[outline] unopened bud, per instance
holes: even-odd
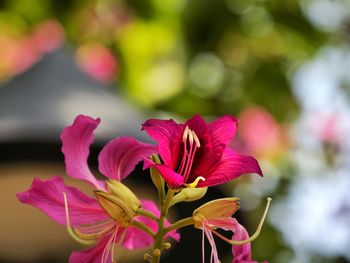
[[[155,249],[153,252],[153,256],[159,257],[161,254],[161,250],[159,249]]]
[[[175,203],[184,202],[190,202],[198,200],[203,197],[206,193],[207,192],[207,188],[205,187],[201,188],[183,188],[179,193],[174,196],[171,202],[171,206],[177,204]]]
[[[114,196],[122,200],[130,207],[131,207],[132,211],[136,211],[141,205],[140,201],[134,193],[126,186],[120,182],[115,180],[107,180],[106,182],[108,191]]]
[[[167,250],[171,248],[171,244],[168,242],[164,243],[163,242],[162,249]]]
[[[152,258],[152,257],[149,253],[145,253],[143,258],[145,258],[143,259],[149,262],[151,262]]]

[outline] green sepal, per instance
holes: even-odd
[[[97,199],[97,200],[101,206],[110,217],[121,224],[121,226],[125,227],[131,225],[133,220],[134,212],[131,207],[127,204],[120,198],[111,194],[104,192],[105,191],[95,190],[94,193]]]
[[[150,171],[151,179],[156,188],[157,188],[158,192],[164,192],[164,187],[165,183],[163,178],[160,174],[156,168],[152,167],[151,166]],[[160,164],[161,162],[158,156],[154,154],[150,157],[153,162],[157,164]]]
[[[232,216],[240,207],[239,200],[239,198],[235,197],[227,197],[229,198],[224,198],[213,200],[204,204],[193,211],[193,218],[196,223],[195,224],[196,227],[201,227],[202,223],[201,223],[203,218],[207,219],[228,218]]]

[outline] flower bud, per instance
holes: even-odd
[[[201,198],[206,194],[207,190],[207,188],[183,188],[179,193],[174,196],[171,202],[171,206],[177,204],[175,203],[184,202],[190,202],[195,201]]]
[[[126,186],[120,182],[115,180],[107,180],[106,182],[109,193],[118,198],[122,200],[132,211],[136,211],[141,205],[140,201],[134,193]]]

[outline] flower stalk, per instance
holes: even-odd
[[[167,219],[169,209],[181,202],[192,202],[200,199],[208,192],[206,188],[227,182],[247,173],[255,173],[262,176],[259,164],[253,157],[241,155],[230,148],[230,142],[236,132],[237,120],[229,115],[208,123],[199,114],[180,125],[172,120],[147,120],[142,127],[159,145],[154,145],[142,143],[131,137],[121,137],[113,139],[104,146],[98,157],[98,171],[107,178],[103,180],[96,179],[87,162],[90,151],[90,146],[94,139],[94,132],[101,120],[79,114],[71,126],[66,127],[61,134],[62,146],[67,173],[70,177],[82,180],[93,186],[93,197],[65,184],[62,178],[57,176],[45,181],[35,178],[31,186],[27,191],[17,194],[19,201],[37,207],[61,225],[65,225],[68,233],[75,241],[90,247],[85,250],[72,252],[69,263],[92,262],[110,263],[115,262],[116,244],[131,250],[153,246],[152,252],[144,254],[144,259],[151,263],[159,263],[163,251],[171,249],[171,243],[165,242],[165,238],[170,237],[178,242],[180,237],[177,230],[187,226],[203,231],[212,248],[211,259],[216,263],[220,263],[213,234],[232,245],[233,263],[243,262],[252,263],[250,249],[250,242],[257,238],[260,232],[272,198],[268,198],[266,208],[255,233],[251,237],[232,215],[239,209],[239,198],[235,197],[222,198],[205,203],[194,210],[191,217],[183,218],[172,224]],[[151,179],[158,193],[158,207],[154,202],[140,198],[122,182],[134,169],[137,164],[143,160],[145,169],[149,169]],[[233,232],[233,238],[229,239],[218,232],[217,228]],[[202,244],[204,252],[204,238]]]

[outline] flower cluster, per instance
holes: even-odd
[[[68,262],[115,262],[116,244],[128,249],[135,249],[153,246],[151,253],[145,254],[144,259],[150,262],[159,262],[163,250],[170,248],[170,243],[163,242],[167,236],[179,242],[180,236],[178,229],[189,225],[203,231],[203,263],[204,261],[204,236],[206,236],[211,246],[211,261],[220,262],[216,248],[213,234],[232,245],[233,263],[257,262],[251,260],[250,242],[258,236],[265,218],[270,200],[256,232],[250,238],[244,227],[232,216],[239,208],[239,199],[232,197],[210,201],[193,211],[192,217],[182,219],[172,224],[167,219],[168,209],[180,202],[188,202],[197,200],[204,196],[208,187],[227,182],[247,173],[255,173],[262,176],[261,170],[256,160],[252,157],[240,155],[228,146],[235,134],[237,127],[237,120],[227,115],[209,123],[205,122],[202,117],[196,115],[183,124],[179,124],[172,120],[147,120],[141,127],[159,144],[155,145],[142,143],[131,137],[123,137],[115,138],[105,145],[98,157],[100,173],[105,176],[107,180],[97,180],[88,166],[89,149],[94,139],[94,131],[100,123],[100,119],[95,119],[81,115],[74,120],[72,125],[65,128],[61,134],[62,150],[65,158],[66,172],[70,177],[84,181],[93,186],[95,199],[77,189],[66,185],[61,177],[54,177],[45,181],[35,178],[29,190],[16,195],[21,202],[37,207],[58,223],[66,226],[68,232],[73,239],[82,244],[90,246],[87,250],[72,252]],[[132,172],[137,164],[143,160],[143,167],[150,170],[151,178],[158,191],[159,201],[158,205],[149,200],[140,199],[121,181]],[[216,231],[217,227],[234,233],[232,238],[228,238]]]

